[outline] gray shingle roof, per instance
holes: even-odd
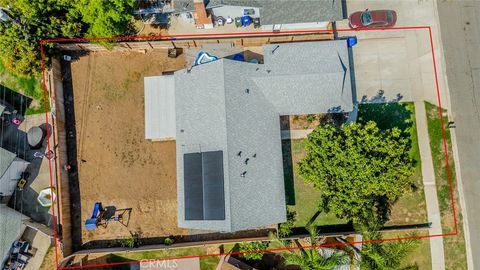
[[[353,104],[347,45],[345,40],[329,41],[267,45],[265,49],[264,64],[254,64],[223,59],[175,72],[176,155],[177,161],[178,221],[180,227],[220,231],[234,231],[265,226],[282,222],[286,219],[280,125],[279,114],[288,114],[323,113],[339,107],[346,112],[353,110]],[[184,153],[223,151],[224,188],[225,192],[225,220],[185,220],[184,187]],[[240,176],[245,171],[245,177]]]
[[[15,154],[9,151],[2,148],[0,148],[0,180],[5,173],[8,169],[14,160],[15,160],[16,156]]]
[[[11,246],[15,240],[20,237],[23,232],[25,228],[23,221],[28,219],[27,217],[3,204],[0,204],[0,265],[8,257]]]
[[[260,20],[262,25],[282,24],[301,23],[314,22],[335,21],[343,19],[343,9],[341,0],[258,0],[210,0],[206,7],[209,8],[222,5],[224,5],[251,7],[260,7]]]
[[[353,111],[353,105],[348,50],[345,40],[296,43],[272,44],[264,47],[264,55],[265,69],[271,71],[268,77],[257,77],[253,79],[281,115],[308,114],[337,111]]]
[[[278,115],[273,107],[251,81],[242,79],[253,75],[256,71],[256,65],[224,59],[195,67],[188,73],[184,70],[175,73],[177,133],[176,137],[177,153],[177,174],[179,222],[180,227],[222,231],[235,231],[274,224],[285,221],[285,204],[283,180],[282,157]],[[225,220],[185,221],[183,183],[183,153],[223,151],[224,157]],[[249,94],[245,93],[245,88],[250,88]],[[245,178],[240,176],[246,170]],[[249,162],[245,164],[245,158],[249,158]],[[236,155],[241,151],[241,156]]]

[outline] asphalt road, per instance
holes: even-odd
[[[473,260],[474,269],[480,269],[480,175],[480,1],[452,1],[438,0],[438,9],[440,21],[441,35],[446,63],[446,69],[451,101],[451,112],[456,125],[456,136],[466,210]]]

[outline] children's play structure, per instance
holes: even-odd
[[[103,208],[101,202],[95,202],[93,210],[91,217],[85,221],[85,228],[88,230],[94,230],[98,228],[98,227],[102,227],[107,228],[109,222],[113,221],[118,222],[128,228],[128,225],[132,208],[117,209],[113,206],[108,206]],[[128,214],[128,216],[125,215]]]

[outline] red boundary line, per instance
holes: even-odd
[[[298,30],[273,32],[269,31],[257,32],[236,32],[209,34],[205,33],[193,34],[164,35],[134,36],[105,37],[89,38],[62,38],[44,39],[40,40],[40,48],[42,64],[42,78],[44,91],[45,117],[46,123],[48,126],[48,100],[45,69],[45,56],[43,44],[52,43],[66,43],[79,42],[102,41],[127,41],[151,39],[160,40],[175,40],[178,38],[195,38],[216,37],[220,38],[246,36],[278,35],[297,34],[331,33],[338,32],[377,31],[408,30],[428,29],[435,80],[436,91],[442,130],[443,146],[445,153],[448,180],[451,199],[455,231],[450,233],[445,233],[433,235],[425,235],[397,238],[391,238],[354,242],[326,244],[302,247],[307,248],[351,245],[377,242],[396,241],[400,241],[414,239],[420,239],[436,237],[454,236],[459,235],[453,191],[453,187],[449,162],[448,148],[444,123],[439,85],[431,26],[407,26],[405,27],[379,28],[352,29]],[[58,248],[56,238],[57,232],[54,208],[52,208],[52,216],[54,236],[55,260],[57,269],[78,269],[109,266],[126,265],[140,262],[134,261],[113,263],[95,264],[80,266],[74,266],[59,268],[58,257]],[[203,258],[207,257],[227,255],[227,253],[216,254],[196,255],[177,257],[148,260],[145,261],[161,261],[192,258]],[[253,251],[256,252],[276,252],[284,250],[291,250],[298,249],[297,246],[292,248],[283,248]],[[52,165],[49,159],[50,185],[53,188]],[[51,151],[50,138],[47,142],[48,151]],[[249,252],[232,252],[231,254],[241,254]],[[48,129],[47,137],[51,136]],[[52,206],[54,204],[52,195]]]

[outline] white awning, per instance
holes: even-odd
[[[145,104],[145,138],[152,140],[175,140],[176,131],[175,110],[174,75],[163,75],[165,76],[145,77],[144,80]]]

